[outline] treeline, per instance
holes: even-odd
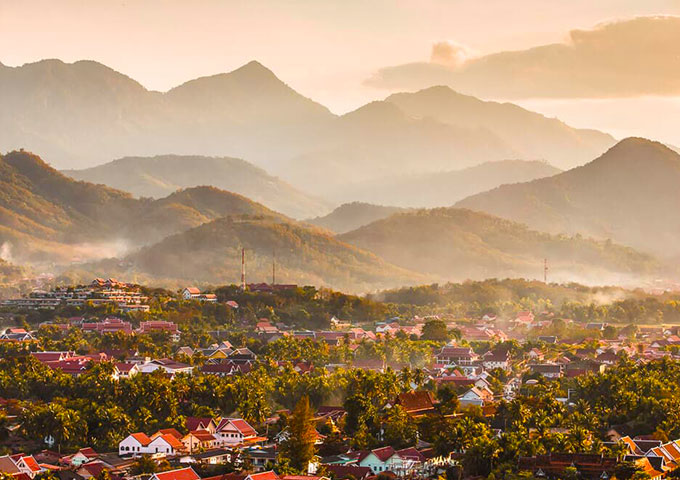
[[[367,296],[373,300],[391,304],[413,306],[413,311],[447,314],[457,318],[479,318],[486,314],[497,315],[502,318],[511,319],[520,311],[527,310],[537,313],[549,313],[558,318],[572,319],[578,322],[607,322],[627,324],[634,323],[680,323],[680,293],[668,293],[661,295],[650,295],[641,290],[628,290],[618,287],[589,287],[575,283],[565,284],[547,284],[542,282],[522,279],[490,279],[485,281],[424,285],[387,291]]]

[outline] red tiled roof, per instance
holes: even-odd
[[[176,449],[180,449],[185,448],[183,444],[177,437],[172,434],[163,434],[159,436],[161,438],[173,448]]]
[[[279,480],[278,476],[275,472],[271,471],[265,471],[267,472],[263,472],[251,474],[247,477],[251,480]]]
[[[209,432],[205,430],[195,430],[190,432],[190,434],[194,436],[200,442],[205,442],[214,441],[215,439],[214,435]]]
[[[187,430],[192,431],[202,429],[199,427],[207,428],[213,418],[207,417],[187,417],[185,421],[185,425]]]
[[[331,464],[329,465],[324,465],[324,468],[330,473],[332,473],[335,478],[339,480],[342,480],[346,478],[352,477],[358,480],[361,480],[371,475],[373,473],[369,467],[364,467],[353,465],[343,465]]]
[[[217,428],[218,432],[219,431],[223,430],[230,422],[244,437],[257,436],[257,433],[244,419],[224,418],[220,423]]]
[[[166,429],[162,429],[157,432],[161,434],[162,435],[168,434],[178,438],[176,439],[181,439],[183,436],[179,431],[174,428],[168,428]]]
[[[36,472],[40,472],[41,468],[38,463],[34,458],[33,456],[23,456],[22,459],[26,465],[31,471]]]
[[[412,413],[422,412],[434,409],[434,403],[432,393],[427,391],[415,391],[413,392],[407,392],[399,394],[398,398],[398,402],[407,412]]]
[[[184,468],[170,471],[162,472],[154,474],[158,480],[200,480],[200,478],[196,472],[190,467],[186,467],[188,468]]]
[[[80,453],[89,458],[93,458],[98,456],[98,454],[93,448],[89,447],[84,447],[86,448],[81,448],[78,453]]]
[[[386,447],[380,448],[372,450],[370,453],[373,453],[381,462],[385,462],[396,453],[393,447],[389,446]]]
[[[141,445],[146,446],[150,443],[151,443],[151,439],[144,433],[140,432],[136,433],[132,433],[131,436],[141,444]]]

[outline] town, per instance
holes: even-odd
[[[13,477],[74,479],[135,478],[142,475],[158,480],[230,479],[269,480],[466,477],[483,476],[554,478],[672,478],[680,462],[680,422],[676,416],[680,373],[680,326],[607,323],[601,312],[591,320],[562,318],[561,311],[543,297],[521,302],[512,308],[475,304],[479,316],[459,315],[447,308],[390,303],[311,287],[259,284],[219,287],[206,292],[190,285],[175,292],[106,279],[96,279],[87,285],[58,286],[2,302],[2,317],[7,326],[0,337],[0,400],[4,457],[0,458],[0,471]],[[494,286],[526,291],[541,282],[507,281]],[[385,292],[384,297],[415,296],[415,290]],[[674,301],[653,299],[662,308],[675,308]],[[476,289],[493,281],[458,287]]]

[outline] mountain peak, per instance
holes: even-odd
[[[616,162],[617,164],[633,162],[637,164],[652,161],[666,161],[671,162],[680,166],[680,156],[674,151],[662,143],[644,138],[640,137],[629,137],[620,141],[592,163],[612,162]]]
[[[261,79],[265,78],[280,81],[273,72],[273,71],[268,68],[256,60],[253,60],[233,71],[228,75],[237,76],[242,76],[249,79]]]

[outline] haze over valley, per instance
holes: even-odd
[[[606,43],[614,37],[623,42],[656,27],[662,29],[646,40],[650,46],[673,34],[674,17],[642,16],[571,31],[567,43],[517,51],[475,57],[454,42],[434,43],[430,62],[378,69],[365,85],[372,90],[372,98],[344,110],[322,104],[316,89],[298,90],[265,63],[250,59],[235,68],[204,72],[155,90],[136,80],[134,68],[119,71],[95,60],[47,59],[0,66],[0,144],[3,188],[0,239],[4,260],[66,275],[129,276],[163,284],[239,282],[241,249],[248,251],[250,275],[264,282],[276,262],[280,281],[321,285],[357,292],[422,283],[498,277],[542,278],[547,263],[552,280],[633,285],[672,281],[680,265],[677,185],[680,159],[673,145],[642,138],[617,138],[604,130],[577,127],[517,105],[531,103],[523,88],[538,97],[595,98],[613,73],[624,76],[611,95],[674,94],[670,86],[655,90],[644,76],[634,85],[629,72],[605,61],[595,69],[598,44],[614,56],[618,48]],[[546,83],[546,73],[580,62],[586,74],[572,89]],[[516,74],[503,92],[519,103],[504,101],[497,75],[519,65],[541,68],[544,74]],[[658,70],[663,59],[669,59],[669,80],[675,73],[671,48],[658,53],[648,67]],[[552,65],[540,52],[559,52]],[[333,83],[331,87],[341,96],[344,86]]]

